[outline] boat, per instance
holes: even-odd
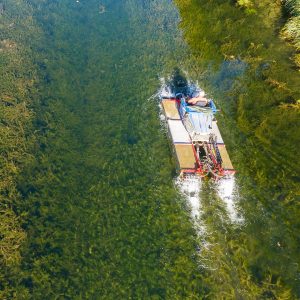
[[[164,114],[173,150],[177,161],[177,165],[180,176],[184,177],[193,175],[197,176],[217,179],[223,177],[233,175],[235,172],[219,129],[217,123],[215,116],[218,111],[213,100],[207,98],[203,90],[195,84],[190,82],[177,70],[173,75],[167,84],[165,84],[160,94],[160,101]],[[198,106],[198,102],[192,100],[205,99],[206,101]]]

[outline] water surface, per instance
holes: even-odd
[[[43,66],[45,82],[36,122],[40,132],[35,160],[29,163],[19,181],[19,188],[24,198],[22,211],[28,211],[24,226],[28,233],[28,241],[23,251],[22,279],[20,283],[34,299],[169,299],[196,298],[203,293],[201,274],[197,261],[195,235],[184,200],[180,198],[173,185],[174,165],[166,137],[161,128],[158,116],[158,106],[156,102],[147,100],[159,89],[159,77],[169,73],[177,63],[176,49],[181,46],[175,42],[181,38],[176,29],[179,15],[169,1],[157,1],[141,4],[136,1],[102,1],[106,11],[99,13],[99,1],[51,1],[41,3],[37,1],[35,8],[35,16],[45,33],[44,41],[39,44],[39,62]]]
[[[247,33],[247,28],[237,32],[229,25],[235,44],[228,41],[226,54],[235,56],[224,62],[218,50],[220,36],[224,34],[222,22],[214,14],[224,12],[224,20],[229,24],[240,17],[229,2],[202,4],[207,13],[203,15],[192,7],[184,11],[179,4],[182,21],[181,28],[193,36],[184,36],[195,54],[192,58],[178,27],[179,13],[169,0],[159,1],[38,1],[32,0],[34,18],[43,33],[43,39],[30,42],[41,70],[40,102],[35,105],[37,137],[34,148],[35,158],[29,161],[19,179],[18,187],[23,197],[22,203],[18,205],[18,212],[23,218],[23,225],[28,234],[26,245],[22,249],[23,260],[20,273],[14,280],[18,297],[37,299],[245,299],[288,299],[299,293],[297,287],[299,278],[296,230],[298,226],[295,222],[297,211],[290,208],[288,217],[284,210],[290,203],[275,204],[270,182],[276,187],[281,175],[273,171],[265,181],[253,180],[253,170],[269,164],[254,143],[240,127],[255,127],[261,114],[252,113],[251,118],[243,119],[243,111],[237,109],[236,95],[251,93],[261,87],[250,88],[253,77],[243,77],[240,82],[234,81],[246,73],[250,63],[231,53],[233,45],[240,49],[236,41]],[[174,183],[175,166],[164,129],[159,120],[159,107],[153,95],[160,89],[160,78],[169,76],[174,67],[180,67],[193,79],[199,79],[224,110],[218,120],[234,163],[240,173],[234,189],[233,180],[224,185],[233,188],[233,194],[227,195],[223,184],[204,182],[183,187],[183,195]],[[185,21],[198,19],[184,13],[196,13],[209,23],[200,36],[197,30],[185,25]],[[250,153],[258,152],[256,159],[245,165],[249,152],[243,150],[245,140]],[[289,51],[276,40],[281,47],[276,54],[285,54]],[[267,89],[264,100],[275,93]],[[296,78],[291,76],[290,83],[295,85]],[[290,178],[281,187],[287,188]],[[268,38],[268,43],[272,44],[273,36]],[[276,173],[274,181],[267,181]],[[238,129],[235,121],[240,116]],[[256,30],[260,25],[253,21]],[[282,65],[289,67],[285,59]],[[223,38],[230,40],[229,34]]]

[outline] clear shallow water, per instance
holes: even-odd
[[[44,83],[41,88],[41,101],[36,108],[38,112],[36,125],[40,132],[35,150],[35,159],[29,162],[19,180],[19,187],[24,199],[18,213],[26,213],[23,224],[28,233],[27,243],[22,250],[23,257],[22,270],[15,282],[18,290],[25,289],[32,299],[189,299],[231,297],[230,291],[241,297],[247,297],[252,289],[255,296],[268,292],[270,287],[276,289],[278,272],[261,288],[260,277],[268,268],[277,269],[269,261],[283,257],[275,234],[269,234],[273,216],[262,217],[268,213],[263,207],[254,208],[246,203],[243,207],[247,214],[246,222],[235,222],[235,218],[243,218],[245,212],[231,204],[240,197],[232,198],[222,186],[203,182],[184,185],[181,191],[174,186],[175,168],[168,142],[160,123],[158,103],[151,97],[161,87],[159,78],[168,76],[174,67],[178,66],[187,71],[194,78],[202,74],[184,44],[178,26],[179,14],[169,1],[133,1],[63,1],[35,2],[35,17],[45,34],[44,40],[31,42],[37,49],[37,59],[43,70]],[[272,241],[273,257],[266,258],[270,244],[263,245],[265,236]],[[266,230],[257,237],[255,231],[265,225]],[[291,270],[290,277],[294,276],[296,270]],[[254,226],[248,228],[243,226],[249,223]]]
[[[168,1],[141,5],[135,1],[103,2],[105,13],[98,13],[99,1],[61,2],[50,1],[36,4],[36,17],[46,34],[45,39],[41,44],[39,59],[44,68],[46,83],[42,92],[41,104],[38,108],[37,123],[42,131],[38,141],[39,148],[34,161],[29,163],[19,180],[19,188],[24,198],[23,207],[19,210],[28,212],[23,224],[28,233],[27,243],[23,250],[22,280],[18,282],[35,299],[56,298],[77,299],[147,299],[199,297],[204,290],[195,252],[197,245],[195,232],[191,225],[186,204],[173,187],[174,167],[165,135],[161,132],[157,103],[146,100],[157,90],[162,73],[171,71],[173,66],[177,64],[173,42],[180,38],[176,30],[178,14]]]
[[[299,163],[293,159],[297,156],[296,145],[300,145],[299,134],[299,106],[296,101],[299,97],[299,73],[295,68],[291,59],[293,51],[278,35],[283,21],[279,3],[272,1],[254,1],[255,13],[249,14],[229,1],[184,1],[178,0],[177,3],[182,19],[180,26],[197,62],[198,75],[207,91],[212,93],[221,110],[218,121],[235,167],[238,171],[236,178],[238,205],[235,205],[237,215],[243,219],[241,228],[228,224],[223,205],[215,198],[212,187],[204,186],[200,194],[207,230],[214,233],[207,239],[214,242],[210,248],[210,259],[212,263],[216,254],[218,266],[213,286],[222,278],[224,283],[216,293],[218,299],[224,295],[229,298],[242,297],[248,298],[299,299],[299,240],[298,236],[299,194]]]

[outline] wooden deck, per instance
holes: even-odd
[[[177,104],[176,101],[172,100],[163,100],[162,103],[163,108],[165,112],[165,114],[168,119],[179,120],[180,120],[180,116],[177,108]]]
[[[175,144],[174,146],[179,168],[182,169],[194,169],[197,167],[192,144]]]

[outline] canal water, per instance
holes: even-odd
[[[170,0],[150,1],[68,0],[64,1],[30,1],[34,7],[34,17],[43,33],[43,39],[31,42],[36,51],[41,74],[40,101],[36,108],[37,139],[35,145],[35,158],[28,162],[19,178],[18,187],[24,200],[19,212],[23,217],[23,226],[27,232],[27,241],[22,250],[22,269],[15,287],[33,299],[280,299],[289,299],[298,293],[299,277],[294,233],[288,225],[282,229],[278,216],[284,213],[275,205],[270,211],[254,197],[262,191],[250,180],[232,179],[215,183],[193,181],[183,182],[176,178],[174,159],[170,150],[164,125],[161,121],[157,95],[164,78],[168,78],[175,67],[179,67],[192,79],[203,79],[206,71],[213,69],[211,64],[204,68],[189,48],[179,27],[180,15],[175,5]],[[234,136],[237,146],[230,142],[231,156],[238,166],[244,157],[236,153],[242,142]],[[231,136],[225,118],[220,115],[221,130],[228,140]],[[244,62],[238,62],[238,72],[244,73]],[[270,197],[268,191],[259,198]],[[241,172],[248,179],[249,173]],[[218,70],[214,76],[221,76]]]

